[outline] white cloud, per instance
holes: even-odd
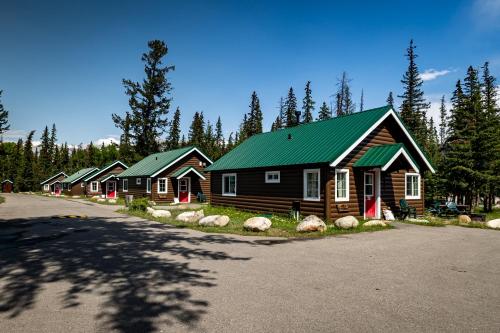
[[[428,81],[433,80],[441,76],[443,76],[448,74],[452,71],[448,70],[441,70],[429,69],[420,74],[420,78],[424,81]]]
[[[477,25],[482,28],[488,28],[488,29],[500,27],[500,0],[475,0],[473,6],[472,13],[475,20],[474,20]]]
[[[99,139],[95,142],[95,145],[101,146],[103,143],[106,147],[107,146],[111,144],[114,144],[119,145],[120,142],[119,141],[116,137],[111,137],[111,136],[107,138],[103,138]]]
[[[435,126],[438,127],[440,123],[440,115],[441,99],[442,95],[430,95],[432,96],[427,96],[428,100],[430,103],[430,107],[428,111],[427,112],[427,117],[432,117],[434,121]],[[447,112],[448,116],[451,108],[451,103],[449,99],[446,95],[445,98],[445,105]]]

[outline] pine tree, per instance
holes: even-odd
[[[180,145],[180,147],[185,147],[187,144],[186,139],[184,134],[183,133]]]
[[[296,114],[297,112],[297,100],[292,87],[290,87],[287,98],[284,103],[286,112],[286,117],[285,121],[286,127],[291,127],[296,126],[297,122]]]
[[[424,93],[421,88],[423,81],[419,73],[415,60],[417,56],[415,52],[416,47],[411,39],[406,56],[409,62],[408,68],[401,81],[404,87],[404,93],[398,97],[403,99],[400,109],[400,114],[404,122],[410,130],[415,134],[417,141],[425,147],[427,131],[426,122],[426,110],[431,106],[424,100]]]
[[[303,99],[303,108],[302,106],[304,118],[303,121],[304,123],[308,123],[313,121],[313,117],[314,105],[315,103],[312,98],[312,92],[310,87],[311,81],[307,81],[305,88],[305,95]]]
[[[142,54],[142,61],[146,64],[144,69],[146,76],[142,83],[129,80],[123,80],[124,87],[129,98],[129,105],[131,110],[129,124],[125,124],[127,120],[115,114],[112,117],[115,125],[123,130],[126,125],[130,125],[131,132],[130,135],[135,143],[135,150],[140,156],[144,157],[152,153],[158,152],[160,147],[158,139],[164,132],[168,124],[167,117],[171,101],[170,95],[171,89],[171,85],[167,78],[168,72],[174,70],[174,66],[162,66],[162,58],[167,55],[168,49],[165,43],[159,40],[148,41],[149,52]]]
[[[271,127],[271,131],[275,131],[280,129],[284,127],[284,120],[286,117],[286,111],[284,99],[285,98],[281,97],[278,106],[279,114],[276,118]]]
[[[86,150],[85,151],[85,167],[94,167],[98,165],[99,165],[97,155],[96,149],[92,141],[91,141]]]
[[[252,136],[256,134],[262,133],[262,125],[263,117],[262,112],[260,108],[260,102],[258,97],[255,91],[251,95],[250,111],[248,114],[247,119],[245,123],[245,133],[247,138]]]
[[[35,169],[33,147],[33,138],[35,131],[31,131],[28,135],[24,144],[22,166],[20,169],[20,177],[18,177],[18,181],[20,181],[20,191],[31,191],[34,189],[35,179]]]
[[[440,144],[443,145],[446,139],[447,127],[447,112],[445,104],[445,96],[443,95],[441,99],[440,112],[439,139]]]
[[[220,116],[219,116],[216,123],[215,136],[216,146],[216,150],[215,154],[214,159],[218,159],[219,158],[224,154],[225,148],[225,142],[223,134],[222,124]]]
[[[119,151],[119,159],[123,162],[127,164],[135,163],[136,161],[140,160],[140,156],[136,156],[133,149],[131,139],[131,135],[130,133],[131,129],[131,125],[130,114],[127,112],[123,122],[122,133],[120,137]],[[67,149],[67,143],[66,146]]]
[[[361,92],[360,105],[360,112],[364,111],[364,92],[363,88]]]
[[[4,107],[1,101],[1,99],[3,91],[1,89],[0,92],[0,136],[8,130],[10,129],[10,125],[8,123],[8,117],[9,113]]]
[[[240,125],[239,132],[238,140],[235,142],[238,144],[242,142],[248,138],[248,134],[250,131],[250,125],[247,113],[246,115],[245,113],[242,121]]]
[[[386,101],[387,105],[391,107],[392,108],[394,108],[394,100],[392,91],[390,91]]]
[[[349,87],[350,80],[348,77],[346,72],[344,71],[342,75],[341,79],[339,79],[337,84],[338,88],[336,95],[336,116],[348,115],[354,113],[355,105],[352,100],[352,96],[350,90],[350,85]]]
[[[197,146],[199,147],[203,146],[203,142],[205,135],[205,124],[204,119],[203,112],[195,112],[192,123],[190,127],[189,133],[188,135],[189,145]]]
[[[226,148],[226,150],[227,152],[231,151],[234,147],[233,132],[231,132],[228,138],[228,142]]]
[[[326,102],[323,102],[320,108],[318,116],[318,120],[326,120],[332,118],[331,109],[327,106]]]
[[[52,126],[49,143],[49,153],[51,161],[54,163],[55,161],[56,156],[55,155],[55,150],[57,146],[57,132],[55,123],[53,123]],[[52,166],[51,170],[51,174],[54,170],[54,169]]]
[[[47,125],[42,133],[39,159],[41,173],[40,177],[45,179],[50,175],[53,167],[51,152],[51,139],[49,135],[49,131]]]
[[[167,147],[169,149],[175,149],[179,148],[180,138],[180,131],[181,133],[180,124],[180,109],[178,106],[174,114],[174,115],[170,129]]]

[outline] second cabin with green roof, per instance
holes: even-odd
[[[434,168],[398,115],[389,105],[327,120],[315,122],[252,136],[206,169],[211,175],[211,204],[216,205],[230,206],[253,211],[287,214],[291,212],[298,212],[303,215],[313,214],[331,220],[348,215],[369,219],[382,218],[384,209],[399,210],[399,199],[406,199],[410,205],[415,206],[418,214],[423,214],[424,202],[422,174],[426,171],[434,172]]]
[[[205,168],[213,163],[200,149],[191,146],[164,152],[153,154],[143,159],[116,176],[119,188],[119,194],[122,198],[127,195],[131,195],[135,198],[145,197],[152,201],[159,203],[188,203],[202,197],[208,199],[210,198],[210,182],[209,175],[205,173]]]

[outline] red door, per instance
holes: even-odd
[[[183,203],[187,203],[190,201],[189,194],[189,178],[181,178],[179,181],[179,202]]]
[[[61,194],[61,188],[59,183],[55,183],[57,184],[54,184],[54,192],[56,196],[57,194],[57,196]]]
[[[107,198],[115,198],[116,196],[116,182],[114,181],[107,181],[107,189],[106,194]]]
[[[374,173],[365,173],[364,177],[365,177],[364,187],[365,205],[365,218],[371,218],[376,217],[376,201],[374,183]]]

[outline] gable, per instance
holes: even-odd
[[[117,174],[122,172],[128,168],[123,162],[119,161],[116,161],[98,170],[95,171],[83,180],[87,182],[96,178],[104,175],[110,173],[117,173]]]

